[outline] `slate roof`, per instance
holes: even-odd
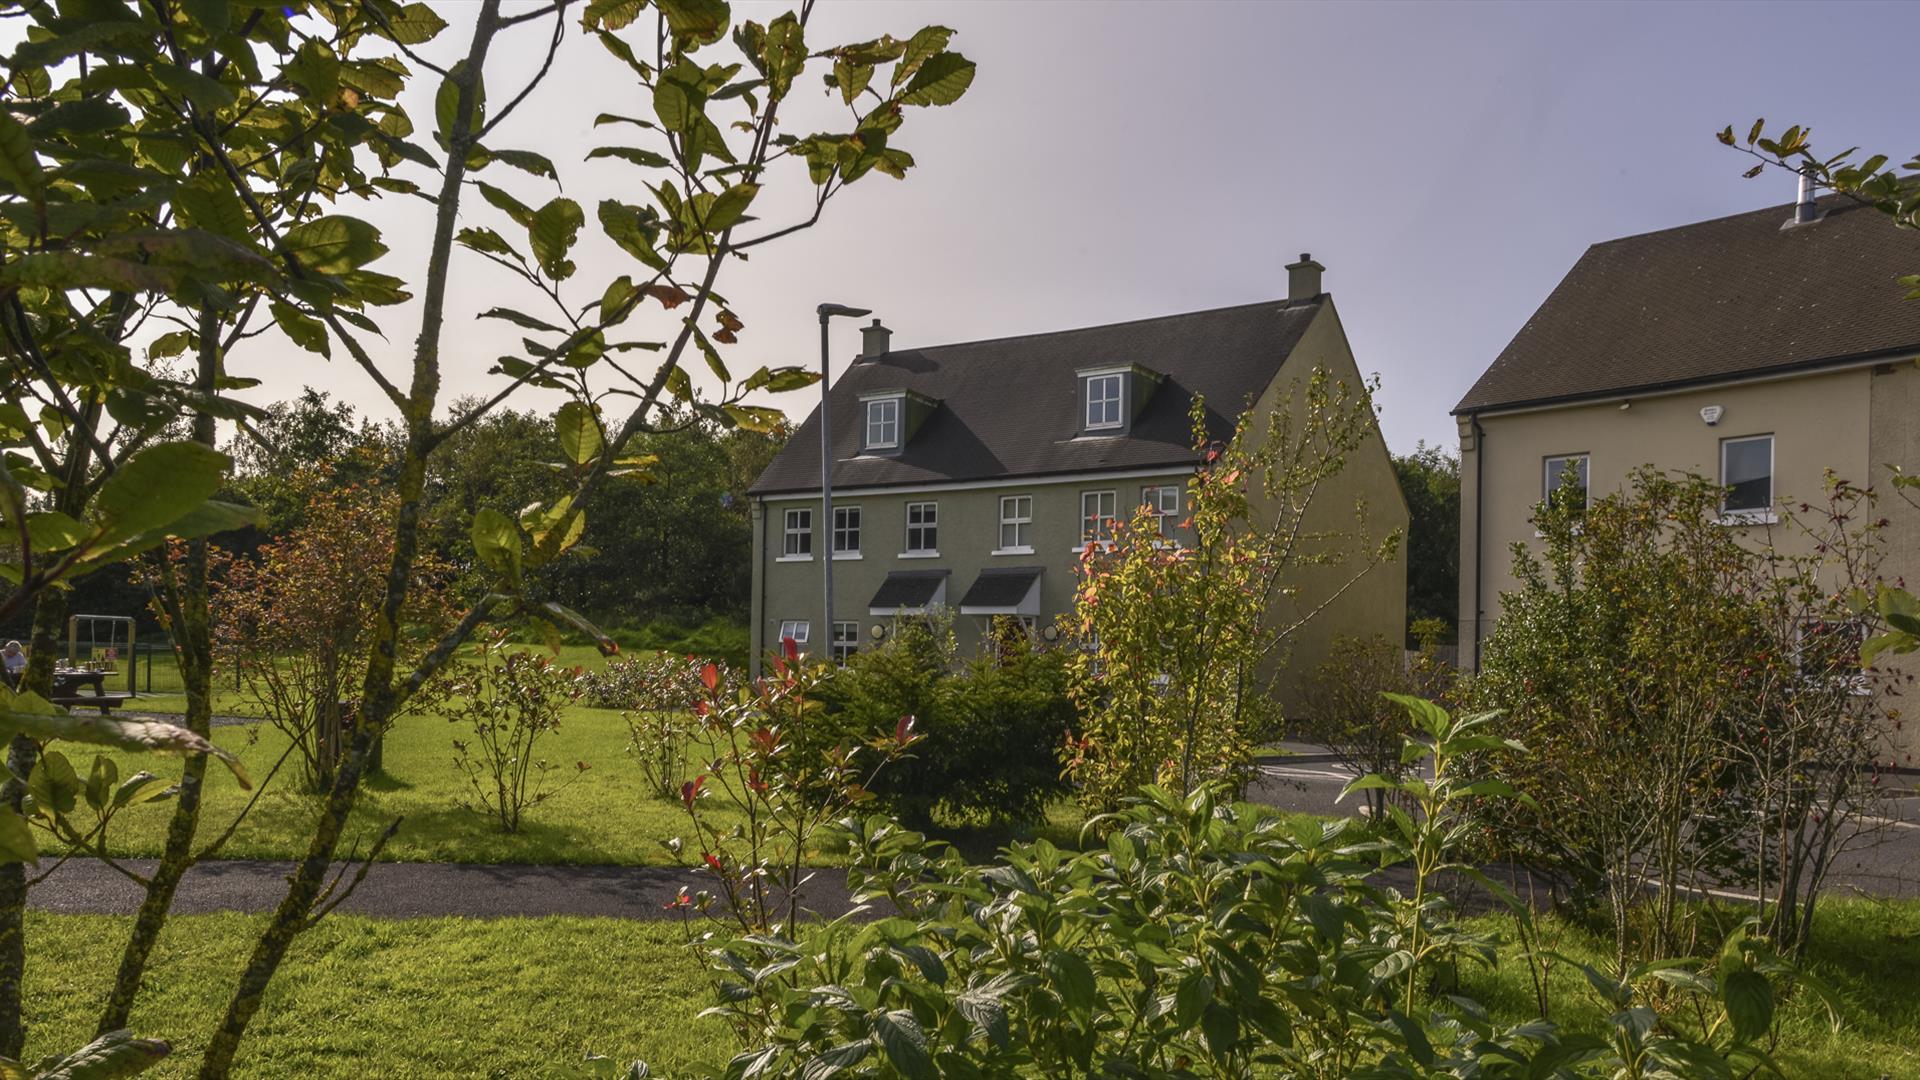
[[[916,349],[896,349],[883,357],[848,366],[832,385],[833,484],[838,488],[910,485],[1190,464],[1194,461],[1187,413],[1195,393],[1206,399],[1209,427],[1222,438],[1272,380],[1328,296],[1307,302],[1272,301],[1103,326]],[[1078,438],[1078,368],[1137,363],[1167,376],[1125,436]],[[939,406],[896,456],[860,456],[861,394],[905,388],[939,401]],[[750,490],[755,494],[817,490],[820,471],[817,407]]]
[[[1016,568],[984,568],[959,603],[963,610],[970,607],[1010,608],[1020,604],[1042,574],[1041,567],[1020,567]]]
[[[1783,229],[1794,208],[1786,205],[1601,243],[1590,247],[1453,411],[1460,413],[1591,398],[1817,367],[1883,355],[1920,352],[1920,301],[1903,303],[1899,276],[1920,272],[1920,233],[1895,228],[1887,216],[1835,194],[1817,200],[1826,215],[1815,223]]]
[[[891,611],[902,609],[917,610],[926,607],[949,575],[949,570],[930,570],[926,571],[897,571],[889,572],[870,602],[869,609]]]

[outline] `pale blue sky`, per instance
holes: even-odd
[[[1454,438],[1449,409],[1589,243],[1789,201],[1791,178],[1740,179],[1746,162],[1711,137],[1724,124],[1811,122],[1820,148],[1860,144],[1896,155],[1920,150],[1907,95],[1920,4],[1053,3],[820,0],[809,42],[849,41],[938,21],[959,31],[953,45],[980,64],[976,86],[958,106],[914,114],[903,138],[921,166],[900,183],[877,175],[849,189],[816,231],[767,247],[721,286],[748,326],[731,357],[737,372],[764,363],[814,362],[814,304],[827,299],[876,309],[905,347],[1073,327],[1284,296],[1286,264],[1306,250],[1322,261],[1363,369],[1382,375],[1382,426],[1395,449]],[[588,206],[636,179],[629,166],[580,160],[595,140],[626,141],[622,130],[589,126],[596,111],[648,113],[625,70],[589,42],[573,39],[548,84],[490,143],[544,151],[559,163],[567,191]],[[485,368],[519,333],[471,314],[518,297],[487,267],[465,263],[458,271],[447,348],[451,392],[483,390]],[[313,383],[374,409],[378,400],[355,368],[288,353],[265,367],[270,397]],[[427,215],[398,201],[367,215],[387,228],[392,272],[413,275]],[[575,300],[587,300],[626,265],[609,244],[584,247]],[[538,30],[515,37],[489,83],[497,102],[536,61]],[[388,314],[386,355],[398,366],[414,336],[411,311]],[[550,197],[552,186],[528,178],[510,183],[528,201]],[[445,56],[463,48],[457,25],[432,51]],[[761,21],[787,5],[736,4]],[[476,197],[467,220],[501,224]],[[775,401],[804,416],[811,393]],[[843,357],[858,346],[849,327],[835,341]],[[408,99],[415,116],[431,117],[428,102]]]

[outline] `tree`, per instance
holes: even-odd
[[[1107,811],[1147,783],[1160,783],[1183,795],[1216,780],[1240,789],[1251,773],[1254,749],[1278,731],[1278,709],[1266,690],[1290,640],[1372,568],[1394,556],[1400,536],[1373,537],[1362,504],[1344,527],[1328,528],[1322,489],[1374,432],[1370,386],[1351,386],[1318,368],[1288,396],[1293,403],[1264,418],[1245,414],[1224,446],[1211,443],[1197,400],[1192,418],[1196,453],[1205,463],[1186,484],[1192,543],[1166,543],[1151,508],[1140,507],[1129,521],[1115,521],[1111,540],[1085,545],[1074,611],[1062,625],[1083,646],[1070,662],[1080,728],[1069,744],[1067,768],[1088,807]],[[1324,594],[1302,602],[1298,577],[1309,567],[1329,582]]]
[[[1449,631],[1456,627],[1459,604],[1459,579],[1461,494],[1458,456],[1421,442],[1411,454],[1395,455],[1392,462],[1411,514],[1406,548],[1407,570],[1408,646],[1420,646],[1410,625],[1422,619],[1442,619]]]

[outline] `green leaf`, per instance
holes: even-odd
[[[717,195],[705,215],[706,228],[710,233],[719,234],[739,221],[751,204],[758,193],[759,185],[750,183],[740,183],[732,186]]]
[[[102,753],[94,757],[84,792],[88,806],[97,813],[108,808],[119,781],[118,767],[112,758]]]
[[[1721,978],[1721,996],[1729,1018],[1733,1025],[1736,1041],[1753,1042],[1765,1035],[1772,1023],[1774,1004],[1772,988],[1765,976],[1756,971],[1745,969],[1730,972]]]
[[[957,102],[974,81],[976,64],[958,53],[941,52],[926,59],[913,76],[901,100],[904,104],[918,106],[943,106]]]
[[[772,99],[778,100],[786,96],[794,79],[803,71],[807,58],[803,29],[792,12],[787,12],[775,18],[767,28],[761,52],[762,62]]]
[[[572,274],[575,265],[566,258],[577,237],[578,231],[584,223],[584,214],[579,204],[570,198],[559,197],[550,201],[537,212],[528,227],[534,254],[541,268],[548,277],[556,281],[563,280]]]
[[[108,539],[119,540],[166,527],[207,501],[217,492],[232,465],[230,457],[195,442],[172,442],[155,444],[138,452],[102,484],[96,503]]]
[[[479,318],[491,318],[504,320],[527,329],[553,333],[565,333],[562,329],[528,314],[510,308],[496,307],[481,313]]]
[[[643,167],[656,168],[665,167],[671,164],[670,159],[659,153],[641,148],[621,146],[604,146],[595,148],[586,155],[588,159],[611,157],[617,157]]]
[[[896,88],[908,79],[914,76],[929,59],[945,50],[954,33],[951,29],[936,25],[930,25],[916,32],[908,42],[905,51],[892,76],[892,86]]]
[[[76,546],[90,535],[91,529],[60,511],[35,511],[27,515],[26,522],[29,541],[36,552],[61,551]]]
[[[185,728],[162,722],[66,713],[30,692],[9,692],[0,687],[0,732],[25,734],[44,742],[60,739],[130,751],[161,753],[182,756],[208,752],[226,764],[243,788],[252,786],[244,766],[230,753]]]
[[[909,1080],[932,1080],[938,1075],[929,1052],[925,1032],[909,1010],[897,1010],[876,1016],[873,1023],[874,1033],[890,1064]]]
[[[27,863],[37,863],[37,846],[27,822],[12,805],[0,802],[0,862]]]
[[[405,5],[396,16],[390,17],[387,21],[390,39],[401,44],[416,45],[430,41],[448,26],[427,3],[414,2]]]
[[[222,182],[204,184],[196,183],[181,187],[175,196],[175,204],[189,225],[245,243],[249,238],[252,221],[245,206],[231,187]]]
[[[517,583],[519,579],[521,555],[521,536],[516,526],[506,515],[489,507],[484,507],[475,512],[470,532],[476,555],[485,566]]]
[[[136,773],[120,783],[113,793],[111,803],[115,810],[129,806],[142,804],[164,798],[172,791],[168,782],[152,773],[144,770]]]
[[[443,80],[436,94],[435,111],[438,136],[444,145],[451,136],[457,110],[460,91],[458,80],[466,74],[466,64],[464,60],[455,63],[448,76]],[[473,77],[473,111],[468,130],[469,137],[475,136],[484,125],[485,107],[485,92],[484,81],[476,72]]]
[[[200,111],[215,112],[233,105],[237,99],[233,88],[191,69],[167,63],[160,63],[147,68],[148,74],[165,89],[183,98]]]
[[[553,180],[558,183],[557,171],[551,160],[535,152],[520,150],[491,150],[493,158],[509,166],[531,174]]]
[[[290,340],[303,349],[330,358],[330,340],[326,327],[318,320],[301,312],[291,305],[278,301],[270,303],[270,310],[275,321]]]
[[[726,34],[730,19],[730,7],[724,0],[656,0],[656,5],[666,18],[669,30],[675,39],[676,47],[684,49],[688,44],[711,45],[721,40]]]
[[[83,785],[69,760],[61,752],[48,750],[42,752],[29,778],[28,790],[41,810],[64,816],[73,812],[83,789]]]
[[[343,215],[330,215],[296,225],[283,234],[284,245],[307,269],[324,274],[338,274],[353,270],[383,255],[387,249],[379,240],[379,229],[364,221]]]
[[[584,465],[592,461],[602,449],[603,440],[598,419],[590,406],[578,401],[569,401],[561,406],[555,418],[556,433],[562,450],[568,459],[578,465]]]
[[[1048,953],[1046,961],[1053,987],[1069,1010],[1085,1013],[1094,1007],[1096,995],[1096,981],[1091,968],[1082,957],[1074,953],[1058,950]]]

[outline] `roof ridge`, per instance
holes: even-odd
[[[1267,300],[1104,323],[1062,329],[913,347],[892,347],[887,355],[918,353],[980,345],[997,344],[1039,338],[1061,337],[1076,334],[1143,324],[1214,315],[1254,308],[1273,307],[1279,309],[1317,307],[1324,301],[1331,299],[1331,292],[1324,292],[1311,300],[1296,303],[1287,299]]]
[[[1789,202],[1757,208],[1681,224],[1616,237],[1592,243],[1588,250],[1628,241],[1641,239],[1757,215],[1783,212],[1791,218],[1796,202]],[[1837,209],[1856,209],[1862,205],[1841,193],[1833,192],[1816,197],[1815,204],[1829,203],[1827,213],[1832,213]]]

